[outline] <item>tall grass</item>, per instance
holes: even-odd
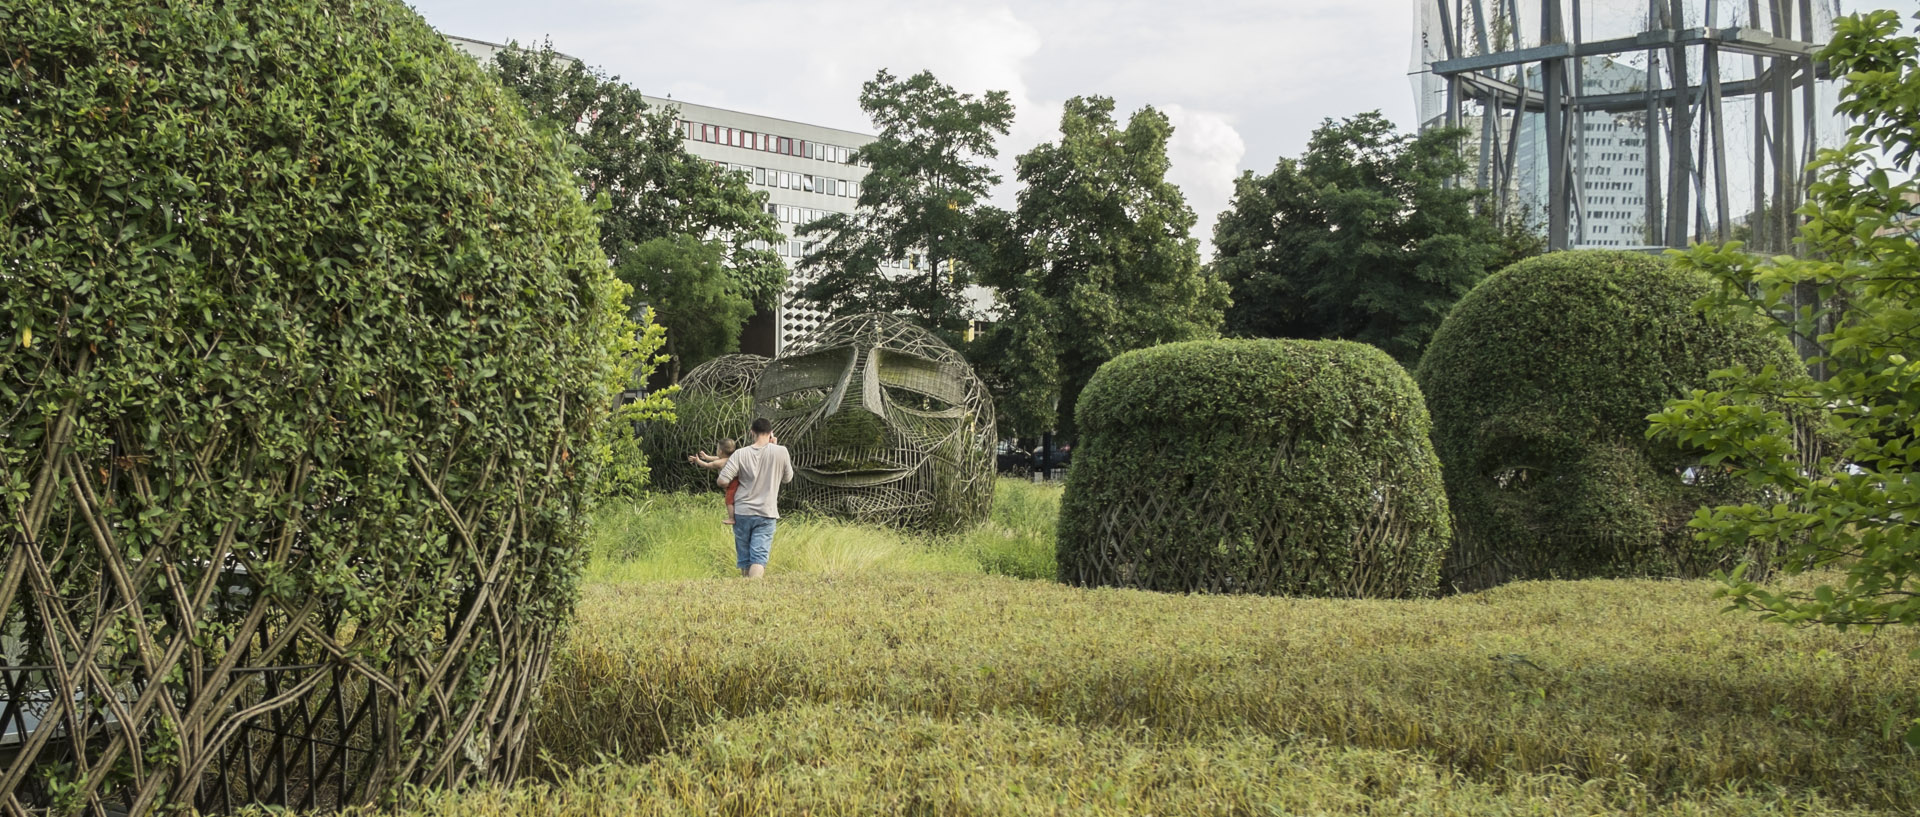
[[[1075,588],[989,576],[788,576],[757,585],[737,582],[589,586],[574,637],[557,661],[533,735],[537,748],[565,767],[592,762],[606,753],[635,762],[675,748],[688,734],[719,721],[802,703],[856,703],[946,720],[1012,711],[1077,729],[1144,729],[1158,741],[1202,740],[1234,734],[1422,755],[1478,781],[1508,773],[1565,775],[1581,781],[1631,781],[1665,797],[1720,789],[1777,787],[1883,809],[1920,801],[1920,761],[1904,749],[1896,730],[1916,715],[1919,634],[1793,630],[1719,612],[1709,583],[1666,581],[1529,582],[1440,601],[1382,602],[1191,596]]]
[[[1053,578],[1053,538],[1061,488],[1007,479],[998,482],[992,519],[965,532],[936,537],[800,514],[785,515],[778,525],[768,570],[773,575],[815,574],[844,575],[876,573],[996,573],[1027,578]],[[590,540],[593,556],[586,575],[589,582],[620,584],[736,575],[732,529],[723,524],[724,508],[718,493],[698,494],[665,494],[603,508],[594,518]]]
[[[1498,772],[1488,780],[1472,779],[1422,754],[1350,747],[1237,732],[1203,739],[1157,740],[1138,729],[1064,726],[1022,712],[975,713],[949,718],[850,704],[803,704],[702,727],[650,763],[593,765],[570,771],[557,784],[422,795],[412,806],[415,816],[637,817],[641,815],[1078,815],[1129,814],[1202,815],[1576,815],[1621,814],[1673,817],[1871,814],[1832,803],[1817,795],[1726,788],[1675,801],[1630,778],[1593,782],[1569,774]]]

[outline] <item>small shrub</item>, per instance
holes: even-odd
[[[1444,570],[1445,582],[1457,589],[1477,589],[1513,579],[1642,576],[1696,577],[1751,561],[1762,577],[1779,548],[1761,541],[1730,548],[1696,543],[1685,524],[1701,506],[1744,502],[1757,492],[1671,443],[1647,440],[1648,415],[1707,381],[1709,372],[1736,364],[1787,371],[1802,366],[1787,342],[1766,332],[1757,320],[1712,322],[1693,307],[1714,290],[1707,277],[1643,254],[1612,251],[1575,251],[1524,260],[1487,279],[1459,302],[1440,327],[1416,374],[1433,416],[1435,447],[1441,459],[1455,522],[1455,543]]]
[[[1062,504],[1057,560],[1060,580],[1081,585],[1117,585],[1162,590],[1361,597],[1404,597],[1431,594],[1448,537],[1445,500],[1430,443],[1425,407],[1410,377],[1392,359],[1373,347],[1342,341],[1229,340],[1172,344],[1124,354],[1100,368],[1077,405],[1081,435]]]

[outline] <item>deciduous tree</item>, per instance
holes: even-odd
[[[686,151],[674,111],[645,104],[640,91],[603,72],[554,52],[549,42],[536,51],[512,45],[495,56],[491,69],[528,107],[534,117],[559,130],[578,148],[573,167],[588,200],[604,196],[600,230],[602,247],[624,280],[635,287],[634,298],[650,304],[668,328],[668,344],[675,352],[671,367],[675,373],[736,348],[741,324],[737,304],[711,310],[720,291],[762,307],[772,307],[786,286],[786,267],[770,246],[783,239],[775,218],[765,211],[766,195],[751,190],[745,178]],[[690,263],[693,244],[712,241],[719,252],[718,264]],[[669,270],[639,268],[640,259],[672,263]],[[678,304],[674,298],[696,296],[699,303]]]
[[[1337,122],[1327,119],[1312,135],[1307,152],[1298,159],[1282,158],[1269,175],[1242,174],[1231,208],[1215,223],[1213,272],[1230,285],[1234,304],[1226,316],[1226,331],[1243,336],[1352,339],[1378,346],[1411,367],[1452,305],[1486,274],[1543,249],[1543,242],[1515,226],[1503,226],[1475,211],[1482,192],[1448,183],[1468,168],[1459,149],[1461,130],[1437,129],[1414,135],[1401,134],[1376,111]]]
[[[1096,96],[1071,98],[1065,105],[1059,142],[1040,145],[1018,159],[1018,178],[1024,186],[1011,225],[1002,230],[1002,249],[989,267],[988,280],[999,292],[1004,318],[991,342],[1005,349],[993,378],[1012,390],[999,404],[1010,428],[1026,434],[1057,427],[1071,432],[1074,403],[1096,368],[1123,352],[1169,342],[1214,337],[1227,304],[1226,287],[1204,272],[1190,231],[1196,220],[1179,189],[1165,179],[1169,164],[1166,147],[1173,130],[1167,117],[1150,106],[1134,113],[1123,129],[1113,116],[1114,100]]]
[[[959,92],[924,71],[902,80],[883,69],[861,89],[860,103],[878,130],[878,138],[856,151],[853,159],[868,166],[854,214],[834,214],[801,227],[798,233],[818,243],[803,259],[801,267],[818,277],[802,292],[805,298],[827,305],[834,316],[878,311],[912,315],[953,343],[973,316],[964,296],[973,269],[988,252],[975,226],[995,210],[984,201],[1000,179],[986,163],[998,155],[994,141],[1007,133],[1015,112],[1006,91],[989,91],[981,97]],[[911,268],[887,269],[888,260],[914,262]]]

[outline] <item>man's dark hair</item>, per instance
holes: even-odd
[[[764,417],[759,417],[754,420],[751,426],[751,431],[756,435],[762,435],[771,433],[772,427],[770,420]]]

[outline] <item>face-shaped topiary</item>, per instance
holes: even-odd
[[[659,423],[644,432],[643,442],[651,467],[652,486],[664,490],[710,491],[714,489],[715,472],[688,463],[685,457],[702,450],[715,455],[718,441],[729,438],[739,442],[753,415],[754,388],[769,359],[758,355],[734,354],[713,359],[689,371],[680,382],[680,392],[673,397],[675,422]]]
[[[823,326],[804,343],[768,364],[755,389],[756,415],[771,419],[780,442],[790,449],[796,472],[795,483],[782,494],[797,506],[852,519],[931,529],[955,528],[984,519],[991,502],[995,432],[992,404],[984,386],[959,354],[926,330],[892,315],[870,314],[840,318]]]
[[[1446,504],[1421,395],[1404,369],[1377,347],[1344,341],[1222,340],[1170,344],[1123,354],[1099,368],[1076,406],[1081,435],[1060,512],[1057,558],[1060,580],[1083,585],[1115,585],[1165,591],[1388,598],[1431,595],[1448,541]]]
[[[1673,445],[1648,441],[1646,417],[1690,388],[1706,387],[1710,371],[1735,365],[1790,368],[1802,365],[1787,344],[1753,324],[1713,322],[1692,307],[1712,286],[1704,277],[1672,268],[1658,257],[1615,251],[1576,251],[1527,259],[1487,279],[1458,303],[1437,332],[1416,373],[1429,405],[1456,523],[1456,542],[1443,573],[1447,584],[1466,591],[1521,578],[1572,578],[1643,575],[1698,576],[1754,558],[1764,571],[1768,553],[1710,553],[1693,541],[1685,523],[1703,506],[1745,500],[1747,490]]]
[[[598,244],[595,218],[554,136],[529,125],[520,103],[403,4],[389,0],[265,0],[165,3],[136,0],[0,1],[0,323],[0,570],[0,710],[10,739],[0,746],[0,813],[153,815],[275,802],[301,812],[376,802],[393,788],[511,778],[520,764],[533,697],[577,594],[586,514],[607,449],[608,409],[633,363],[619,350],[633,341],[623,292]]]

